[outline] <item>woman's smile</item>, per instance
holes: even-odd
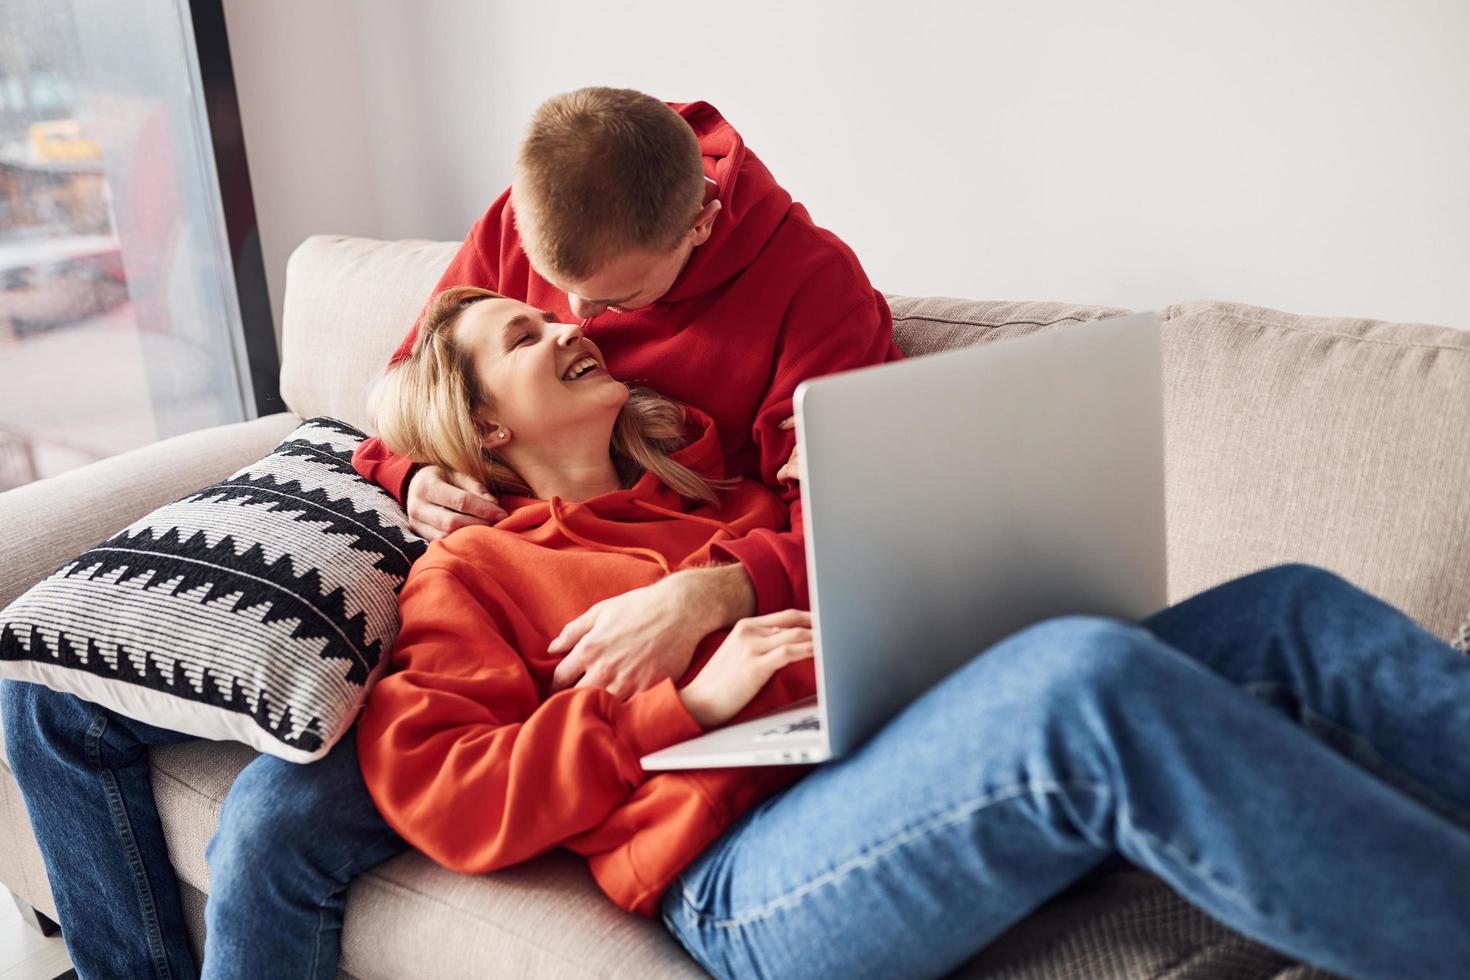
[[[570,383],[599,372],[606,374],[597,358],[588,353],[577,358],[562,375],[562,380]]]

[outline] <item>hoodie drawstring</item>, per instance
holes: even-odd
[[[632,504],[653,512],[678,519],[709,525],[724,533],[728,537],[733,539],[739,536],[733,527],[717,519],[698,516],[655,505],[642,500],[633,500]]]
[[[656,550],[633,546],[617,546],[591,540],[573,531],[568,524],[558,498],[553,497],[549,502],[550,513],[553,521],[568,538],[584,546],[594,550],[632,555],[642,556],[652,560],[667,574],[671,574],[672,570],[666,558]]]
[[[561,499],[553,497],[548,503],[552,521],[570,540],[594,550],[645,557],[656,563],[667,574],[672,574],[672,569],[667,559],[656,550],[634,546],[618,546],[596,541],[579,534],[570,527]],[[660,515],[705,525],[716,529],[716,538],[722,535],[731,540],[739,536],[731,525],[717,519],[691,514],[663,507],[641,500],[632,500],[632,505]]]

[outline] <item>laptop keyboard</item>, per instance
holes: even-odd
[[[800,737],[820,731],[821,727],[819,715],[814,713],[794,721],[758,733],[756,738],[760,740],[774,740],[778,739]]]

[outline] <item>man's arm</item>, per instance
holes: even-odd
[[[835,316],[821,308],[837,290],[809,290],[793,304],[787,319],[800,330],[784,340],[773,383],[756,415],[753,437],[760,450],[760,478],[790,504],[790,531],[757,530],[742,538],[714,546],[715,555],[741,563],[753,588],[756,608],[749,614],[763,615],[789,608],[810,609],[804,541],[804,525],[799,484],[782,482],[777,475],[795,448],[795,428],[784,428],[781,423],[793,414],[792,397],[797,386],[806,379],[903,358],[892,339],[892,316],[882,295],[868,286],[868,293]]]
[[[497,291],[499,277],[499,247],[502,223],[505,218],[510,194],[507,189],[474,225],[435,286],[428,299],[447,287],[467,284]],[[412,461],[391,451],[375,436],[362,442],[352,458],[353,466],[364,478],[384,488],[402,505],[407,505],[408,485],[416,468]],[[390,365],[408,357],[416,337],[423,310],[389,360]]]
[[[648,585],[604,599],[567,624],[547,648],[550,655],[566,654],[554,672],[551,689],[554,693],[570,686],[603,687],[620,699],[649,688],[666,677],[679,678],[686,672],[701,639],[750,615],[755,596],[747,575],[739,564],[731,563],[720,567],[684,569]]]

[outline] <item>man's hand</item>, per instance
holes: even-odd
[[[738,564],[681,571],[653,584],[599,602],[564,627],[547,651],[553,655],[567,653],[553,674],[552,693],[573,686],[602,687],[621,700],[657,685],[665,678],[679,679],[687,670],[699,641],[710,632],[732,624],[755,610],[755,592],[743,567]]]
[[[776,475],[778,482],[799,481],[799,447],[794,445],[792,452],[788,460],[778,471]],[[793,429],[796,421],[794,417],[789,417],[779,424],[780,429]]]
[[[424,466],[415,473],[410,482],[407,495],[407,510],[411,531],[428,541],[437,540],[462,527],[474,525],[488,525],[505,518],[506,512],[482,483],[466,476],[434,466]]]

